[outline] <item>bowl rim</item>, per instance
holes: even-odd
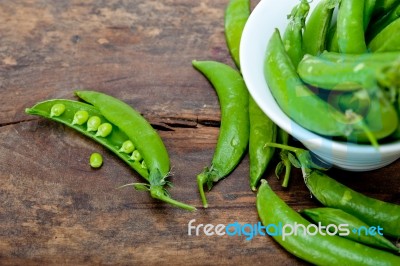
[[[261,57],[264,62],[266,45],[270,37],[259,37],[263,34],[254,34],[264,27],[259,27],[259,21],[261,17],[267,17],[266,12],[277,5],[271,5],[273,0],[261,0],[253,10],[244,28],[241,39],[240,46],[240,58],[242,75],[250,94],[258,105],[267,116],[280,127],[291,135],[296,138],[306,146],[316,146],[320,149],[328,148],[336,152],[342,153],[363,154],[379,151],[381,153],[400,153],[400,140],[389,143],[380,144],[378,149],[368,144],[359,144],[341,141],[333,140],[323,136],[319,135],[308,130],[299,125],[288,117],[281,109],[270,92],[263,74],[262,76],[267,95],[270,99],[272,97],[273,103],[269,104],[275,104],[279,111],[273,108],[268,108],[266,102],[261,98],[259,85],[255,84],[257,80],[260,81],[260,76],[254,73],[258,73],[252,70],[254,60],[260,60]],[[262,57],[253,51],[257,51],[256,46],[258,42],[254,38],[265,38],[266,40]],[[313,7],[319,0],[310,3],[310,13]]]

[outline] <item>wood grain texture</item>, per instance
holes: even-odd
[[[155,264],[226,265],[306,265],[289,254],[268,237],[256,237],[249,242],[243,237],[188,236],[187,223],[196,218],[195,224],[255,223],[259,222],[255,206],[255,194],[249,190],[247,156],[230,176],[218,184],[207,194],[210,206],[207,210],[202,209],[194,177],[211,161],[219,130],[219,106],[217,96],[208,82],[190,66],[193,59],[210,59],[233,65],[226,47],[223,29],[223,14],[227,1],[198,1],[168,0],[162,1],[126,0],[94,1],[4,0],[0,4],[0,265],[79,265],[108,264],[117,265]],[[66,127],[50,121],[26,115],[23,110],[38,101],[53,98],[74,99],[73,90],[84,88],[102,91],[124,100],[142,113],[158,130],[165,143],[171,158],[174,187],[170,191],[173,197],[199,207],[195,213],[189,213],[152,200],[148,194],[128,188],[116,189],[119,185],[142,180],[136,174],[115,156],[97,144]],[[366,173],[350,173],[335,169],[330,170],[330,174],[345,184],[370,196],[400,204],[400,164],[397,162],[383,169]],[[282,189],[271,168],[265,175],[276,192],[295,210],[318,205],[304,186],[300,171],[294,170],[289,189]],[[89,154],[99,150],[104,156],[104,166],[98,170],[92,170],[88,164]],[[258,1],[252,1],[253,8]]]

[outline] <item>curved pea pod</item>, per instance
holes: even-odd
[[[127,135],[117,127],[114,127],[110,134],[105,138],[97,137],[95,131],[87,131],[87,126],[84,124],[72,124],[76,112],[81,111],[87,111],[92,116],[97,116],[102,123],[110,123],[101,113],[98,109],[91,105],[77,101],[61,99],[54,99],[41,102],[38,103],[32,107],[26,109],[26,113],[34,115],[38,115],[58,122],[76,130],[82,134],[96,141],[114,153],[144,178],[148,180],[149,172],[141,167],[140,163],[129,161],[129,155],[117,151],[116,147],[121,147],[123,142],[129,139]],[[65,110],[62,115],[56,116],[51,116],[51,108],[58,104],[62,104],[65,106]]]
[[[246,85],[240,73],[229,66],[222,63],[211,61],[192,61],[193,66],[205,76],[210,81],[217,93],[221,110],[221,125],[216,148],[212,160],[210,168],[207,168],[197,176],[197,182],[204,207],[208,206],[203,187],[206,183],[209,190],[211,189],[214,183],[224,178],[232,172],[241,160],[247,148],[249,139],[249,97]]]
[[[395,62],[377,61],[373,62],[369,60],[359,61],[333,62],[322,57],[306,55],[299,64],[297,70],[301,79],[306,83],[315,87],[332,90],[341,90],[346,91],[353,90],[357,90],[361,88],[372,89],[377,87],[374,85],[382,81],[391,81],[389,80],[383,80],[380,76],[384,69],[392,67],[396,68]]]
[[[240,68],[240,62],[239,53],[241,36],[245,25],[250,14],[250,0],[230,0],[226,8],[224,21],[225,33],[227,44],[232,57],[239,70]]]
[[[400,18],[397,18],[396,20],[391,23],[378,33],[368,44],[368,49],[372,52],[398,51],[400,50],[400,39],[398,36],[400,32]]]
[[[290,15],[288,16],[289,22],[284,31],[282,38],[283,43],[286,51],[295,66],[299,63],[303,56],[304,56],[305,52],[303,48],[303,32],[306,18],[309,12],[310,7],[308,2],[305,0],[303,0],[293,8]]]
[[[345,226],[348,231],[348,235],[344,232],[339,233],[342,237],[361,243],[371,246],[380,248],[385,249],[396,252],[400,252],[400,249],[395,246],[392,242],[385,238],[381,232],[380,233],[379,227],[371,227],[362,221],[350,214],[338,209],[326,207],[320,207],[322,208],[303,209],[300,213],[306,216],[316,223],[320,223],[321,225],[326,227],[326,230],[332,232],[332,225],[336,225],[336,228],[341,226]]]
[[[377,249],[337,236],[331,236],[323,235],[314,227],[309,230],[314,233],[311,235],[306,233],[308,227],[313,226],[298,213],[290,208],[271,188],[265,180],[263,180],[258,191],[256,203],[258,214],[263,225],[268,228],[273,238],[286,250],[297,257],[316,265],[369,265],[373,266],[382,265],[398,265],[400,262],[400,257],[385,251]],[[272,228],[278,228],[279,224],[283,224],[282,230]],[[295,225],[297,229],[295,234],[294,230]]]
[[[343,53],[365,53],[367,49],[364,32],[364,4],[365,0],[341,0],[337,16],[337,39],[338,43],[339,51]]]
[[[275,142],[277,137],[277,127],[275,123],[267,116],[264,113],[259,107],[251,96],[249,102],[250,124],[249,151],[250,171],[250,186],[253,191],[255,191],[258,184],[269,164],[274,155],[275,149],[270,147],[265,147],[264,144],[270,142]]]
[[[313,10],[307,20],[303,35],[303,45],[305,53],[312,55],[316,55],[327,49],[326,48],[327,37],[329,26],[330,26],[334,8],[339,4],[340,0],[332,1],[334,0],[321,0]]]
[[[370,141],[373,145],[377,146],[376,139],[365,125],[361,117],[355,114],[344,114],[339,111],[317,96],[305,85],[298,75],[290,59],[286,53],[278,31],[276,30],[269,41],[265,58],[264,73],[269,89],[280,107],[288,116],[301,126],[318,134],[329,136],[338,136],[347,137],[355,130],[361,130],[366,133]]]
[[[162,176],[158,168],[154,169],[144,168],[142,163],[138,161],[132,161],[129,154],[119,151],[125,141],[129,140],[134,141],[131,137],[133,137],[132,130],[127,132],[118,125],[125,125],[114,118],[118,116],[118,108],[112,109],[115,102],[110,96],[104,97],[100,93],[92,92],[83,92],[84,96],[91,98],[91,96],[99,96],[97,103],[103,103],[102,110],[94,106],[84,103],[68,100],[59,99],[46,101],[39,103],[31,108],[27,108],[26,112],[30,114],[39,115],[64,124],[95,140],[113,152],[146,179],[151,184],[128,184],[138,188],[146,188],[150,193],[152,197],[163,201],[187,210],[195,210],[195,207],[176,201],[170,197],[164,186],[169,185],[169,182],[165,180],[167,176]],[[87,111],[91,118],[96,118],[96,124],[97,130],[88,130],[88,124],[91,119],[81,125],[73,122],[76,113],[83,110]],[[65,110],[56,116],[51,116],[52,107],[58,104],[64,104]],[[137,133],[144,135],[149,132],[143,131]],[[101,124],[104,127],[99,135]],[[121,118],[127,118],[125,113]],[[106,118],[105,113],[110,114]],[[111,109],[106,108],[111,106]]]

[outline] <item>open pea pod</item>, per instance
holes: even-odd
[[[156,132],[146,120],[136,111],[128,105],[113,97],[98,92],[90,91],[82,91],[77,93],[82,98],[93,104],[93,105],[76,101],[60,99],[50,100],[41,102],[30,108],[26,108],[26,113],[41,116],[62,123],[74,129],[104,146],[114,153],[141,175],[148,183],[139,183],[127,184],[132,186],[138,190],[145,190],[149,191],[152,197],[187,210],[195,210],[194,207],[177,201],[171,198],[165,187],[171,184],[166,179],[169,173],[169,158],[161,139]]]
[[[97,131],[88,131],[87,123],[81,125],[77,124],[72,124],[76,113],[80,111],[86,111],[89,113],[89,117],[98,117],[102,124],[110,122],[98,111],[98,109],[91,105],[77,101],[61,99],[54,99],[37,103],[37,104],[30,108],[26,109],[26,113],[34,115],[38,115],[58,122],[63,124],[76,130],[82,134],[96,141],[113,152],[139,174],[148,181],[149,174],[147,168],[144,168],[140,161],[134,161],[130,159],[130,154],[118,151],[125,141],[128,140],[128,136],[116,126],[113,127],[111,132],[106,138],[102,137],[96,136]],[[51,115],[52,107],[60,104],[65,106],[65,109],[63,113],[59,115]]]

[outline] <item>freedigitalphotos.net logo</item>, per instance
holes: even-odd
[[[196,220],[193,219],[188,222],[188,236],[198,236],[202,235],[209,236],[222,236],[226,235],[231,236],[244,237],[247,241],[251,240],[256,236],[281,236],[283,241],[285,241],[287,237],[299,235],[310,236],[314,236],[318,234],[325,236],[331,236],[336,235],[343,236],[347,236],[351,234],[371,236],[378,235],[383,235],[383,228],[379,226],[369,226],[371,227],[362,226],[358,228],[352,228],[347,224],[338,224],[340,225],[330,224],[325,226],[320,223],[316,224],[303,225],[296,222],[292,224],[279,222],[278,224],[269,224],[265,226],[260,222],[253,224],[246,223],[242,224],[236,221],[228,224],[195,224]]]

